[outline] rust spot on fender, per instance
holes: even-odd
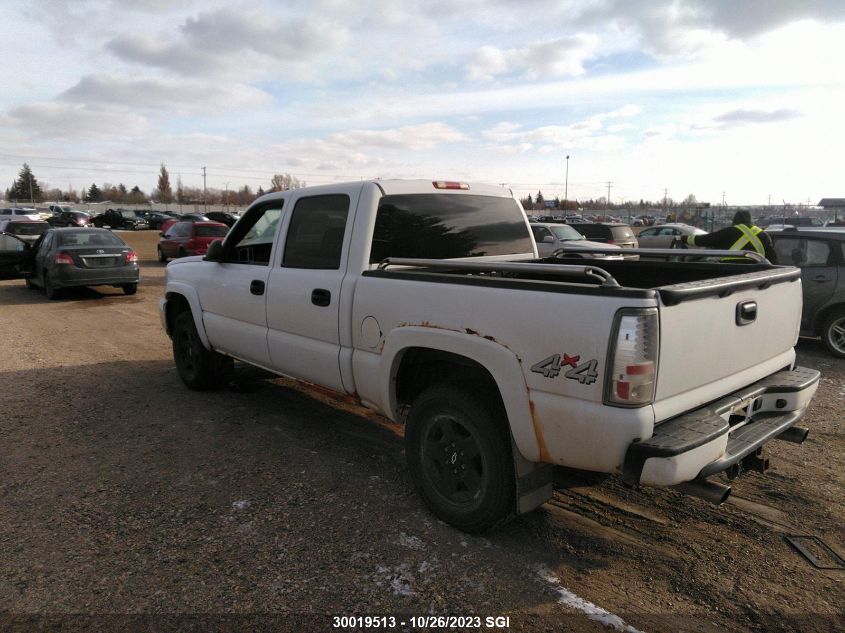
[[[537,414],[535,404],[533,401],[529,400],[529,404],[534,432],[538,444],[540,461],[546,463],[552,463],[551,457],[546,444],[544,436],[544,429],[542,423]]]
[[[476,331],[470,328],[465,328],[466,335],[467,334],[477,336],[480,334]]]

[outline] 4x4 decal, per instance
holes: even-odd
[[[571,367],[564,375],[567,378],[576,380],[583,385],[589,385],[594,383],[598,377],[597,367],[599,362],[595,359],[590,360],[579,364],[580,359],[580,355],[569,356],[565,352],[561,358],[561,354],[555,354],[544,359],[535,364],[531,368],[532,372],[541,374],[547,378],[556,378],[565,366]]]

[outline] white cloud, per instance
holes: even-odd
[[[249,107],[260,107],[268,105],[272,100],[270,95],[249,85],[188,80],[171,80],[156,78],[125,78],[106,75],[89,75],[84,77],[75,85],[59,95],[59,99],[70,102],[85,104],[98,103],[124,106],[140,109],[154,110],[159,114],[166,112],[183,114],[188,113],[212,114]]]
[[[578,34],[573,36],[545,42],[536,42],[524,47],[501,50],[493,46],[483,46],[474,53],[467,64],[466,74],[469,81],[487,81],[499,76],[514,74],[530,79],[545,77],[577,76],[585,74],[583,63],[595,57],[598,46],[598,38],[592,35]]]
[[[36,103],[14,108],[0,117],[0,126],[7,126],[24,132],[33,137],[45,139],[68,139],[87,140],[119,137],[124,140],[150,133],[152,129],[150,121],[145,117],[127,110],[68,103]]]

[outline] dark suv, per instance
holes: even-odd
[[[803,307],[800,333],[804,336],[820,336],[828,350],[837,357],[845,358],[845,230],[831,229],[789,229],[770,233],[779,264],[799,266],[802,273]]]
[[[616,245],[625,248],[638,248],[638,242],[631,227],[627,224],[605,223],[592,223],[574,222],[569,225],[577,230],[589,240],[599,242]]]

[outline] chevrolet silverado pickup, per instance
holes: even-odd
[[[818,371],[794,366],[801,311],[801,271],[748,254],[745,262],[725,263],[672,250],[648,251],[649,259],[581,259],[562,252],[540,259],[526,216],[510,189],[456,182],[375,180],[270,193],[253,203],[223,241],[212,243],[205,257],[187,257],[169,263],[160,311],[181,380],[191,389],[206,390],[226,385],[234,359],[334,391],[405,425],[406,456],[413,482],[434,515],[466,531],[481,531],[540,505],[552,495],[554,466],[618,474],[631,485],[672,486],[719,504],[731,488],[707,478],[725,472],[731,479],[745,469],[766,470],[763,445],[773,438],[801,443],[808,430],[798,426],[818,385]]]

